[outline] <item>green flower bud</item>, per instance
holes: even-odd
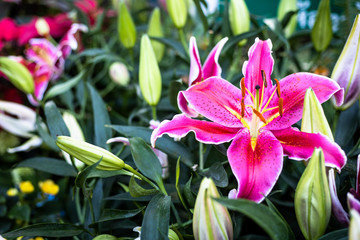
[[[352,209],[350,211],[351,220],[350,218],[349,235],[349,240],[356,240],[360,239],[360,215],[356,210]]]
[[[187,8],[185,0],[166,0],[167,8],[169,14],[175,26],[179,29],[184,27],[186,23],[187,17]]]
[[[109,75],[110,77],[113,81],[114,82],[121,86],[126,86],[129,84],[130,80],[130,75],[126,65],[120,62],[115,62],[111,64],[109,68]]]
[[[320,52],[324,51],[329,45],[331,41],[332,37],[332,25],[330,13],[330,1],[328,0],[321,0],[318,9],[314,25],[311,34],[312,41],[316,50]]]
[[[63,136],[58,136],[56,143],[58,147],[72,156],[88,165],[92,165],[102,159],[97,168],[103,170],[118,170],[123,169],[125,165],[123,161],[119,158],[110,152],[102,148],[71,137]]]
[[[331,210],[331,203],[330,192],[326,174],[324,159],[324,155],[321,149],[316,148],[314,151],[309,163],[301,177],[298,183],[295,194],[295,211],[298,223],[306,240],[318,239],[325,231],[330,218]]]
[[[281,22],[288,12],[297,10],[297,5],[296,7],[297,1],[295,0],[281,0],[279,4],[277,15],[277,19]],[[297,18],[295,13],[291,18],[284,30],[286,37],[287,37],[291,36],[294,32],[296,28],[297,22]]]
[[[159,8],[155,8],[152,14],[149,22],[148,31],[148,35],[151,37],[160,37],[158,38],[164,37],[164,36],[161,24],[160,12]],[[161,43],[157,41],[151,39],[151,43],[154,50],[157,61],[160,62],[164,54],[165,50],[165,46]]]
[[[39,35],[44,36],[45,36],[49,35],[50,31],[50,28],[48,24],[44,18],[39,18],[36,20],[35,27]]]
[[[232,222],[227,208],[222,205],[214,200],[213,198],[219,198],[220,196],[214,183],[212,179],[208,178],[204,178],[201,183],[199,191],[196,199],[193,217],[193,231],[195,240],[210,239],[233,239],[233,231]]]
[[[234,35],[238,35],[246,32],[250,30],[250,16],[249,11],[244,0],[230,0],[229,11],[229,16],[230,26],[232,31]],[[241,46],[245,44],[246,44],[247,40],[245,39],[241,41],[240,41],[239,45]]]
[[[306,92],[304,100],[303,114],[302,118],[301,129],[302,132],[315,133],[321,133],[328,137],[333,141],[334,141],[330,126],[329,125],[325,115],[322,107],[314,92],[310,87]]]
[[[34,81],[32,76],[27,68],[20,63],[17,62],[7,57],[0,57],[0,71],[4,73],[3,74],[7,76],[10,81],[20,90],[27,94],[31,94],[34,93]]]
[[[169,229],[168,234],[168,239],[171,240],[179,240],[179,238],[177,234],[171,229]],[[139,237],[133,240],[140,240],[141,236],[141,228],[142,227],[138,226],[132,229],[136,232],[139,233]]]
[[[161,76],[159,68],[156,59],[149,37],[146,34],[141,37],[140,57],[139,70],[139,82],[141,91],[146,102],[151,106],[156,106],[160,100],[161,94]]]
[[[118,30],[119,38],[121,42],[125,48],[130,48],[134,47],[136,40],[136,30],[135,25],[131,16],[124,2],[123,2],[119,4],[118,21]]]

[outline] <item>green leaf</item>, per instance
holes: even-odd
[[[129,184],[129,192],[132,197],[136,197],[135,198],[149,195],[153,195],[158,193],[160,192],[156,189],[146,189],[141,187],[136,181],[134,177],[131,177]]]
[[[195,199],[194,195],[191,190],[191,188],[192,176],[191,176],[187,183],[185,185],[183,191],[185,197],[188,203],[189,203],[189,207],[192,208],[194,207],[196,199]]]
[[[220,198],[215,200],[219,202],[230,210],[238,211],[251,219],[256,223],[274,240],[282,240],[291,239],[285,222],[275,213],[266,206],[261,204],[256,203],[252,201],[244,199],[234,199]]]
[[[31,236],[54,237],[68,237],[75,236],[81,234],[84,230],[81,228],[77,226],[71,224],[49,223],[39,223],[41,224],[36,224],[21,228],[1,235],[6,238],[15,238],[21,236]]]
[[[193,167],[193,157],[189,150],[185,146],[180,143],[176,142],[171,138],[167,136],[163,136],[156,141],[156,148],[160,150],[177,159],[180,155],[183,163],[189,167]],[[127,137],[140,137],[146,141],[146,143],[150,144],[150,137],[153,130],[145,127],[124,126],[120,125],[112,125],[108,127],[110,127],[121,134]]]
[[[251,38],[252,37],[257,35],[264,29],[256,29],[258,30],[251,31],[237,35],[229,39],[229,40],[224,46],[222,52],[222,54],[225,54],[229,49],[233,50],[234,47],[241,41],[245,39]]]
[[[16,167],[27,167],[39,170],[45,172],[60,176],[70,176],[75,177],[77,173],[73,167],[66,162],[65,161],[47,157],[35,157],[33,158],[27,159],[19,163]]]
[[[189,60],[187,56],[187,54],[184,49],[182,45],[178,42],[172,39],[168,38],[162,38],[154,37],[150,37],[151,40],[155,40],[160,42],[171,48],[173,48],[175,51],[179,56],[181,58],[187,62],[189,62]]]
[[[179,186],[180,169],[180,156],[177,161],[176,170],[176,180],[175,185],[177,193],[181,202],[185,208],[185,209],[189,210],[188,209],[186,205],[185,202],[181,193],[181,190]]]
[[[211,168],[205,169],[204,170],[204,171],[200,173],[202,175],[212,179],[217,187],[227,187],[228,185],[228,177],[226,172],[223,166],[220,162],[215,162],[214,164],[209,167]]]
[[[346,229],[342,229],[328,233],[320,237],[318,240],[335,240],[333,239],[340,240],[347,240],[348,238],[349,231],[348,228],[344,228]]]
[[[125,192],[109,197],[105,198],[104,200],[124,201],[149,201],[151,200],[153,196],[149,196],[151,195],[136,198],[132,197],[129,192]]]
[[[49,147],[55,151],[59,151],[59,148],[57,147],[55,139],[52,138],[48,132],[45,125],[40,116],[38,116],[36,120],[36,128],[38,133],[42,139],[44,143],[48,145]]]
[[[97,221],[92,224],[88,226],[90,227],[94,227],[99,223],[101,223],[107,221],[117,220],[122,219],[126,219],[134,216],[138,214],[144,210],[145,208],[145,206],[138,209],[132,210],[127,210],[109,209],[104,209],[101,216],[98,221]]]
[[[146,209],[142,224],[141,233],[141,240],[151,240],[158,239],[156,240],[168,239],[169,222],[170,216],[170,209],[171,197],[162,195],[163,194],[155,195],[148,205]]]
[[[48,101],[45,105],[44,111],[45,113],[47,124],[48,127],[52,137],[56,142],[57,136],[70,136],[69,130],[68,129],[64,121],[60,112],[53,101]]]
[[[14,205],[10,210],[8,214],[9,219],[14,219],[21,220],[27,222],[30,220],[31,209],[29,205],[25,204],[21,205]]]
[[[204,30],[204,32],[205,34],[208,30],[208,22],[206,17],[202,10],[202,9],[200,5],[200,0],[194,0],[195,5],[198,13],[202,22]]]
[[[48,90],[44,97],[44,100],[55,97],[68,91],[72,88],[78,84],[78,83],[82,78],[84,74],[84,70],[77,75],[71,79],[66,81],[62,83],[59,83],[54,86],[50,89]]]
[[[163,182],[162,179],[162,168],[158,158],[157,157],[151,148],[146,143],[142,138],[137,137],[133,138],[129,138],[131,151],[135,163],[138,169],[147,177],[155,181],[160,188],[164,188]]]
[[[84,170],[80,171],[78,175],[75,180],[75,186],[79,187],[84,189],[85,187],[86,180],[87,180],[92,171],[94,171],[96,168],[100,163],[102,159],[102,157],[99,161],[85,168]]]
[[[91,171],[87,177],[88,178],[106,178],[120,175],[124,175],[133,176],[133,174],[132,173],[128,171],[123,169],[119,170],[105,170],[95,169]]]
[[[106,142],[110,137],[111,139],[111,129],[107,128],[105,128],[105,125],[109,125],[110,124],[110,120],[108,112],[106,108],[106,106],[101,97],[95,89],[88,82],[87,86],[90,92],[91,100],[92,98],[92,103],[94,122],[94,139],[95,145],[96,145],[103,148],[108,149],[108,144],[107,146]]]

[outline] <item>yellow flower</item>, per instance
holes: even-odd
[[[18,195],[18,190],[15,188],[11,188],[7,190],[6,195],[10,197],[13,197]]]
[[[36,240],[44,240],[44,238],[43,237],[39,237],[39,236],[34,239]]]
[[[46,194],[52,195],[56,195],[59,191],[59,186],[52,181],[54,180],[46,180],[42,182],[39,182],[39,186],[42,192]],[[39,239],[36,238],[35,240],[40,240],[40,236]]]
[[[29,181],[22,181],[21,183],[20,181],[19,187],[21,192],[28,194],[33,192],[34,191],[34,187],[32,183]]]

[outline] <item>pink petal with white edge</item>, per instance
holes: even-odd
[[[336,186],[335,181],[335,173],[333,169],[330,169],[329,172],[328,177],[329,175],[329,182],[330,192],[332,204],[332,213],[339,222],[340,223],[344,226],[348,226],[349,222],[349,218],[347,213],[346,213],[339,200],[337,194]]]
[[[338,104],[342,105],[344,90],[334,81],[327,77],[310,73],[295,73],[286,77],[280,81],[280,86],[281,96],[283,99],[283,115],[276,118],[268,124],[266,128],[273,130],[288,128],[302,118],[303,106],[305,94],[308,88],[312,88],[320,103],[322,103],[326,101],[334,94]],[[272,101],[268,108],[278,106],[278,99],[276,95]],[[270,116],[279,110],[276,109],[267,113]],[[274,85],[273,89],[275,89]]]
[[[217,43],[217,44],[212,50],[208,56],[203,66],[203,79],[206,79],[210,77],[215,76],[221,77],[221,74],[222,70],[218,62],[218,59],[222,49],[225,44],[228,40],[228,39],[229,38],[225,37]]]
[[[283,164],[283,151],[279,142],[270,131],[266,131],[261,132],[257,139],[257,142],[254,150],[252,149],[251,142],[251,137],[249,131],[245,128],[239,132],[229,147],[227,154],[232,171],[237,179],[238,183],[238,188],[237,192],[233,191],[230,192],[229,197],[234,198],[245,198],[257,202],[261,202],[267,194],[268,195],[275,184],[281,172]]]
[[[198,84],[194,85],[187,90],[182,92],[186,99],[191,105],[195,111],[209,119],[215,122],[228,127],[241,127],[243,126],[240,120],[241,116],[241,91],[237,88],[227,81],[218,77],[212,77]]]
[[[130,145],[129,139],[124,137],[114,137],[116,138],[111,138],[106,141],[106,144],[115,143],[113,142],[123,143],[125,145]]]
[[[284,150],[284,154],[290,158],[294,160],[306,160],[311,157],[315,147],[318,148],[322,148],[325,158],[325,165],[328,167],[336,168],[339,173],[342,167],[346,164],[347,157],[344,152],[337,144],[333,142],[327,137],[319,133],[311,133],[301,132],[295,128],[288,128],[281,130],[273,130],[272,132],[274,135],[280,142]]]
[[[195,37],[191,37],[190,40],[189,51],[190,59],[190,63],[189,82],[189,86],[193,85],[194,83],[199,82],[202,80],[202,68],[201,64],[198,50]]]
[[[155,141],[159,138],[164,134],[166,134],[174,138],[181,138],[185,136],[190,132],[195,132],[195,138],[199,141],[208,144],[218,144],[231,141],[239,130],[239,128],[228,128],[216,123],[201,120],[197,120],[186,117],[184,114],[175,115],[171,121],[167,120],[160,123],[159,127],[154,130],[151,136],[151,141],[152,147],[155,147]]]
[[[355,198],[355,196],[350,193],[347,193],[348,206],[350,208],[348,209],[352,209],[356,210],[359,214],[360,212],[360,203],[359,199]]]
[[[58,52],[57,48],[50,42],[46,39],[40,38],[34,38],[29,41],[30,46],[25,52],[27,59],[33,61],[37,64],[41,66],[42,65],[47,65],[51,67],[53,66],[59,57],[61,57],[61,52]]]
[[[190,106],[189,105],[187,101],[184,96],[182,91],[181,90],[178,94],[178,96],[177,100],[178,106],[181,111],[182,112],[186,114],[186,116],[191,117],[197,117],[199,114]]]
[[[272,85],[271,79],[271,75],[273,68],[274,61],[272,55],[271,56],[272,43],[270,39],[263,41],[258,38],[256,38],[254,43],[249,50],[248,55],[250,60],[244,62],[243,69],[243,73],[245,77],[245,85],[248,90],[255,96],[256,91],[255,89],[256,85],[260,85],[260,93],[261,95],[263,84],[263,80],[261,70],[265,72],[267,86],[264,90],[265,100],[271,94],[269,91]]]
[[[79,31],[86,32],[88,31],[88,27],[83,24],[74,23],[65,35],[61,40],[58,47],[61,51],[64,59],[66,58],[70,55],[71,51],[72,50],[76,50],[78,46],[78,43],[74,35]]]

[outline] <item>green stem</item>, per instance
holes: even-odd
[[[75,199],[75,204],[77,213],[79,220],[79,221],[82,225],[84,222],[83,214],[82,214],[81,210],[80,201],[80,197],[79,193],[80,189],[78,188],[76,188]]]
[[[153,120],[155,120],[156,122],[157,119],[156,106],[151,106],[152,110],[152,116]]]
[[[341,111],[340,110],[336,110],[332,124],[332,133],[335,138],[336,129],[338,122]]]
[[[199,142],[199,169],[202,170],[204,169],[204,163],[203,148],[203,143]]]
[[[185,37],[184,33],[183,28],[179,28],[178,31],[180,40],[186,53],[189,55],[188,51],[188,47]]]
[[[148,183],[153,187],[154,187],[154,188],[159,190],[159,187],[152,182],[144,176],[132,168],[130,165],[126,164],[125,164],[124,168],[140,178],[141,179]]]
[[[94,224],[95,220],[95,216],[92,202],[92,197],[90,197],[88,198],[90,211],[91,213],[92,221]]]
[[[112,81],[111,81],[104,90],[100,92],[101,97],[104,97],[109,93],[116,87],[116,83],[115,83]]]

